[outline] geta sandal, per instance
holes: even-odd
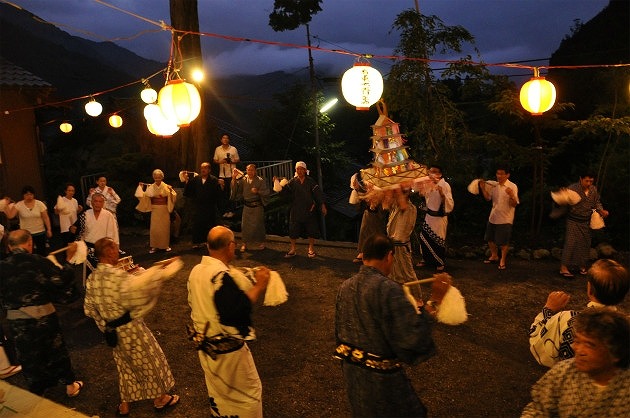
[[[161,411],[167,408],[171,407],[175,405],[179,402],[180,398],[178,395],[168,395],[169,399],[165,404],[161,405],[155,405],[154,403],[154,409],[157,411]]]
[[[73,386],[78,386],[78,387],[75,391],[71,393],[67,393],[67,395],[69,398],[73,398],[78,396],[80,393],[84,385],[85,384],[81,381],[75,381],[71,384],[73,384]]]

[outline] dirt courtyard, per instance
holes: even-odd
[[[507,270],[498,271],[496,265],[485,265],[479,260],[448,260],[448,270],[465,299],[469,316],[468,322],[459,326],[436,325],[433,331],[439,353],[427,362],[405,368],[431,417],[518,417],[529,398],[530,386],[547,370],[535,362],[529,351],[527,334],[530,324],[552,290],[564,290],[571,294],[570,308],[581,309],[586,305],[586,284],[583,276],[569,282],[558,275],[558,261],[527,261],[509,257]],[[336,292],[341,282],[357,271],[358,265],[352,263],[355,252],[352,244],[332,243],[317,246],[318,257],[313,259],[306,258],[306,246],[298,246],[298,256],[289,260],[282,258],[289,245],[282,238],[272,239],[265,250],[237,255],[234,265],[251,267],[263,264],[280,273],[289,293],[289,301],[277,307],[257,306],[253,317],[258,339],[250,345],[263,385],[263,402],[265,417],[350,417],[339,363],[332,358],[334,347],[334,308]],[[122,247],[134,256],[135,261],[144,267],[173,255],[181,255],[185,268],[164,286],[158,305],[147,317],[147,321],[167,356],[177,382],[173,392],[181,396],[181,403],[162,415],[172,417],[209,417],[206,388],[197,355],[186,338],[185,326],[189,321],[186,282],[190,271],[201,258],[202,250],[192,250],[189,241],[183,240],[173,246],[173,253],[148,254],[148,238],[144,233],[121,236]],[[58,308],[77,376],[87,384],[79,397],[67,399],[61,386],[49,391],[46,396],[90,416],[113,417],[118,403],[117,375],[111,352],[91,319],[84,318],[81,300],[71,305]],[[132,404],[131,417],[156,417],[150,401]],[[19,373],[6,381],[24,388],[24,378]],[[419,278],[429,277],[432,272],[427,269],[418,269]],[[626,299],[622,309],[630,311],[630,302]]]

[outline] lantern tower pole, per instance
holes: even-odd
[[[313,58],[312,56],[310,30],[308,22],[306,25],[309,60],[309,73],[311,84],[313,105],[315,138],[316,160],[316,164],[318,185],[323,195],[324,191],[321,164],[320,142],[319,133],[319,112],[317,100],[317,89]],[[326,240],[326,230],[325,215],[320,211],[321,235],[323,240]]]

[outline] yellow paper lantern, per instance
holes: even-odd
[[[162,88],[158,94],[158,103],[165,117],[174,121],[178,127],[188,127],[192,121],[198,117],[201,107],[201,101],[199,93],[195,86],[180,79],[171,80]]]
[[[71,132],[73,128],[71,124],[67,122],[64,122],[60,124],[59,128],[63,133],[67,133]]]
[[[369,107],[380,99],[383,92],[383,80],[379,71],[373,68],[368,63],[360,62],[356,62],[354,66],[346,71],[343,76],[341,81],[343,95],[347,102],[356,107],[357,110],[369,110]]]
[[[93,117],[97,117],[101,114],[103,109],[101,104],[92,98],[85,106],[85,110],[87,114]]]
[[[556,91],[554,85],[543,77],[539,76],[537,67],[534,71],[534,77],[524,84],[520,91],[520,100],[522,107],[533,115],[541,115],[550,109],[554,105],[556,97]]]
[[[123,122],[122,118],[118,115],[111,115],[109,118],[109,124],[114,128],[118,128],[122,126]]]

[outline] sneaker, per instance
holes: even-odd
[[[0,370],[0,379],[5,379],[18,373],[22,370],[22,369],[21,365],[14,365],[6,368],[2,370]]]

